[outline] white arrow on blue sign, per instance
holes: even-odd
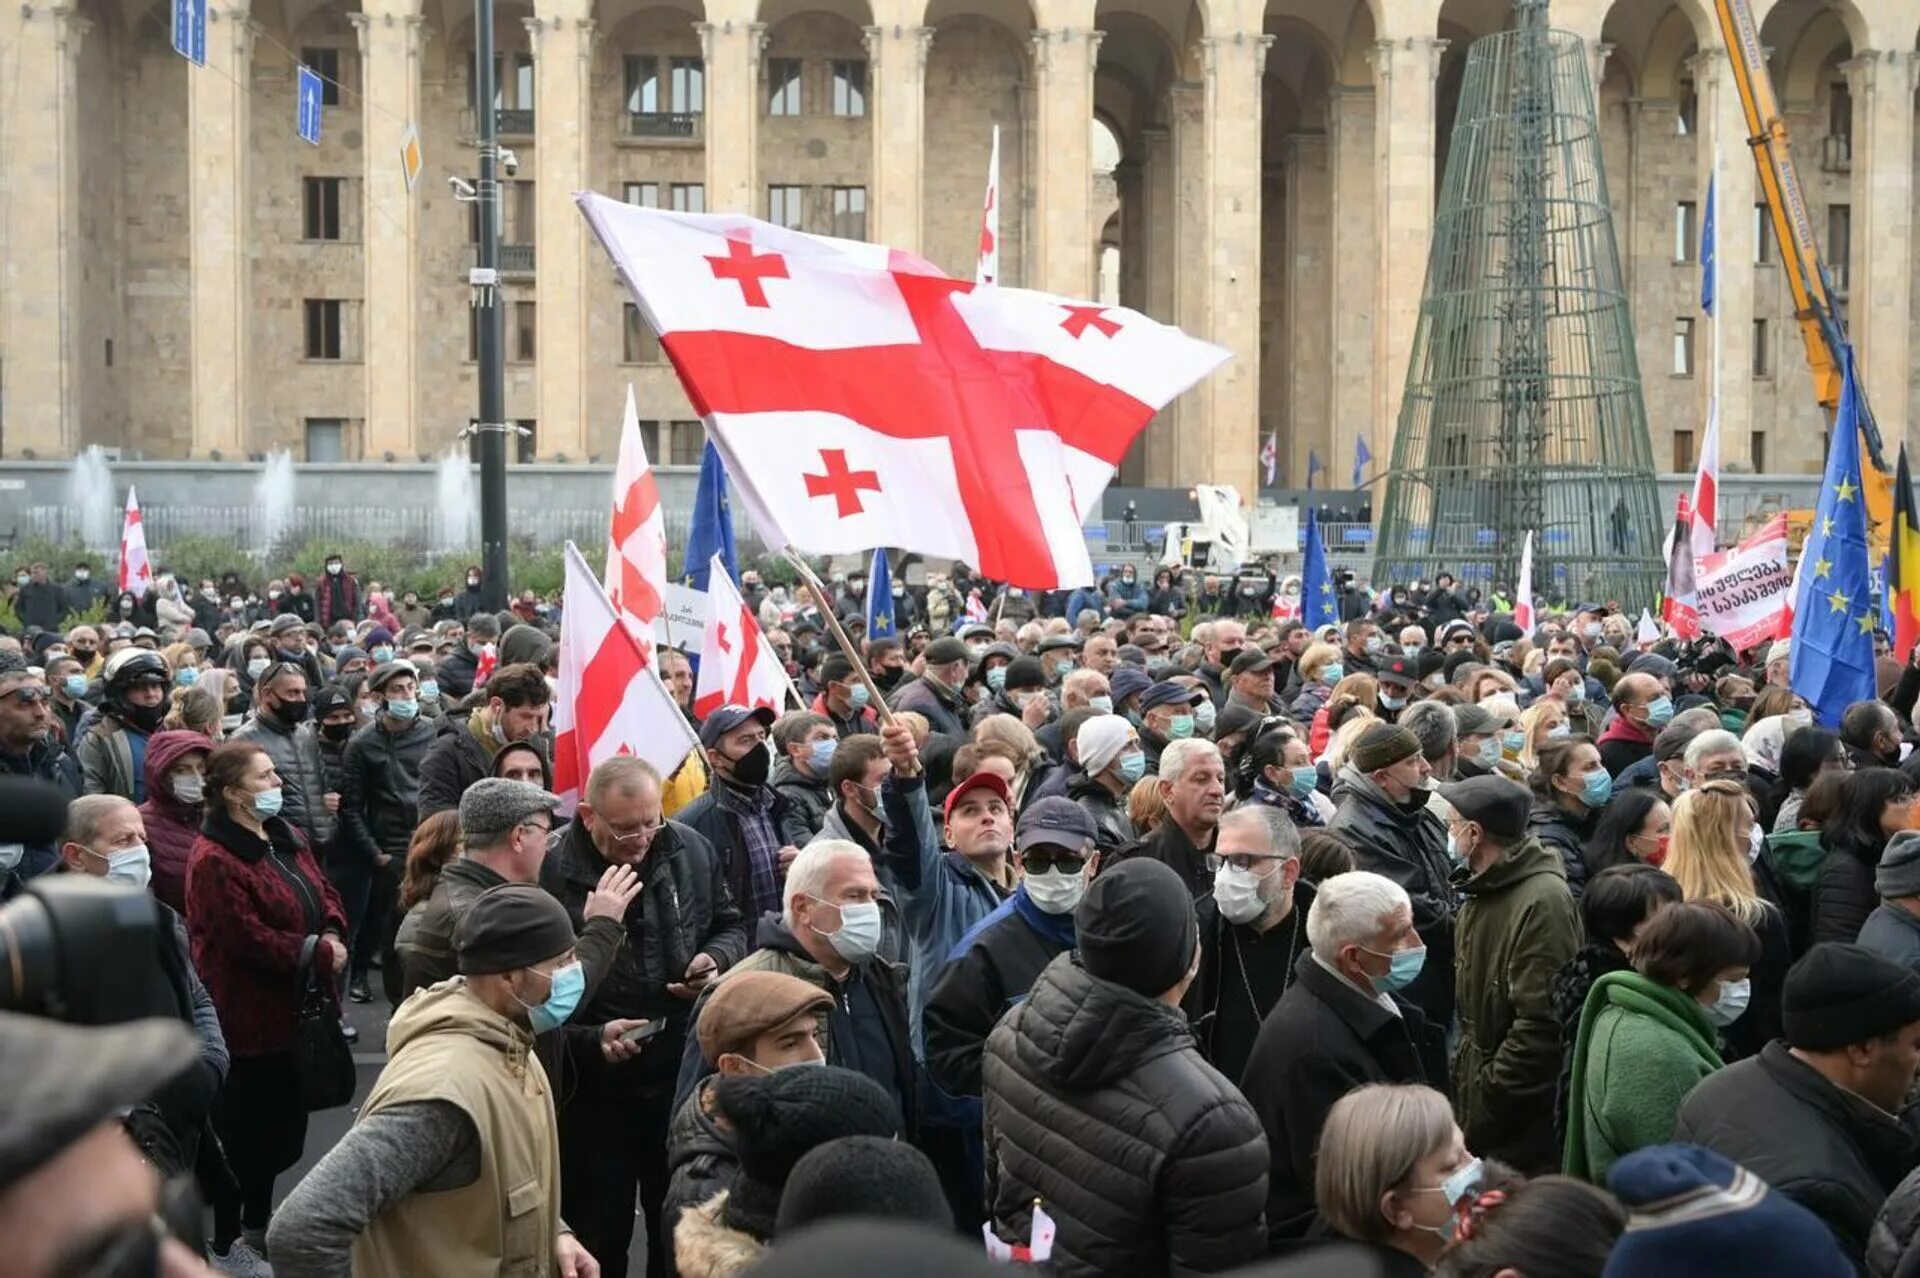
[[[173,0],[171,30],[172,46],[175,51],[199,66],[206,65],[208,10],[208,0]]]
[[[297,125],[299,136],[309,144],[319,145],[321,134],[323,80],[317,73],[303,65],[298,68],[297,91]]]

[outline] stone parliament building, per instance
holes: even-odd
[[[1231,348],[1234,360],[1158,416],[1121,473],[1128,483],[1257,482],[1260,441],[1278,436],[1281,484],[1303,484],[1310,450],[1341,483],[1361,437],[1385,467],[1418,312],[1437,192],[1469,43],[1508,22],[1503,0],[864,0],[497,0],[498,127],[519,163],[503,192],[507,404],[522,461],[612,461],[625,386],[634,385],[655,461],[696,463],[701,427],[570,198],[585,187],[664,208],[743,211],[794,227],[914,248],[953,274],[972,274],[991,127],[1002,130],[1002,282],[1129,305]],[[477,383],[467,286],[476,224],[446,179],[474,171],[473,8],[451,0],[213,0],[204,68],[174,54],[161,0],[27,0],[0,10],[0,458],[60,458],[95,443],[148,459],[232,459],[282,448],[307,461],[416,459],[452,447],[474,413]],[[1703,0],[1553,0],[1551,22],[1587,39],[1658,469],[1689,470],[1717,378],[1728,471],[1815,472],[1825,437],[1711,6]],[[1872,403],[1889,437],[1914,418],[1916,359],[1916,0],[1754,0],[1820,243],[1843,295]],[[1709,172],[1718,169],[1719,319],[1701,315],[1699,249]],[[319,146],[294,135],[296,65],[328,78]],[[426,169],[409,193],[399,149],[416,128]]]

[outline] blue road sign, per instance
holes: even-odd
[[[171,32],[173,50],[200,67],[206,65],[208,10],[208,0],[173,0]]]
[[[305,142],[318,146],[321,135],[323,82],[319,74],[304,66],[299,66],[297,78],[297,128],[299,135]]]

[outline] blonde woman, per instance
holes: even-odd
[[[215,690],[194,685],[174,687],[170,695],[170,705],[163,722],[164,729],[186,730],[198,733],[214,744],[224,740],[223,722],[225,711],[224,700]]]
[[[1469,692],[1475,702],[1483,702],[1492,697],[1503,695],[1518,697],[1518,686],[1512,677],[1503,671],[1488,668],[1475,673]]]
[[[1367,674],[1353,674],[1345,677],[1334,686],[1330,695],[1314,717],[1309,728],[1309,746],[1316,751],[1324,750],[1333,732],[1355,716],[1371,719],[1379,717],[1379,688],[1375,677]]]
[[[1723,1031],[1729,1060],[1753,1054],[1781,1032],[1780,1001],[1786,972],[1793,959],[1785,916],[1777,904],[1763,896],[1753,874],[1750,848],[1756,818],[1751,798],[1744,784],[1730,780],[1713,780],[1682,793],[1674,804],[1668,855],[1662,868],[1680,884],[1685,900],[1718,903],[1754,930],[1761,940],[1761,957],[1752,966],[1750,1008]]]
[[[200,652],[186,642],[175,642],[162,649],[161,654],[173,676],[173,687],[191,686],[197,682],[199,676]]]
[[[1516,761],[1530,774],[1537,769],[1540,749],[1552,741],[1562,740],[1572,735],[1568,715],[1563,704],[1552,697],[1542,697],[1519,716],[1519,728],[1523,741]]]
[[[1157,829],[1165,817],[1165,798],[1156,776],[1149,775],[1143,777],[1132,786],[1126,802],[1127,814],[1139,836],[1145,838]]]
[[[1309,722],[1326,703],[1333,687],[1345,676],[1339,649],[1330,643],[1316,642],[1306,648],[1299,659],[1298,666],[1302,690],[1292,703],[1291,710],[1298,721]]]
[[[998,747],[1015,767],[1017,783],[1014,793],[1016,809],[1022,802],[1027,785],[1037,773],[1045,770],[1046,754],[1038,742],[1032,729],[1019,719],[1002,713],[987,716],[974,726],[972,738],[977,745]]]

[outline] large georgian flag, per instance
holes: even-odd
[[[767,706],[779,713],[792,685],[776,652],[765,640],[753,610],[746,606],[718,554],[711,559],[707,594],[708,612],[694,701],[694,713],[703,720],[721,705]]]
[[[1092,583],[1093,572],[1081,527],[1132,440],[1158,409],[1225,360],[1228,352],[1123,308],[1106,308],[1024,290],[984,288],[943,276],[921,260],[874,245],[807,235],[741,216],[676,213],[585,194],[578,201],[665,349],[762,535],[771,545],[818,553],[858,553],[888,545],[970,563],[988,577],[1036,590]]]

